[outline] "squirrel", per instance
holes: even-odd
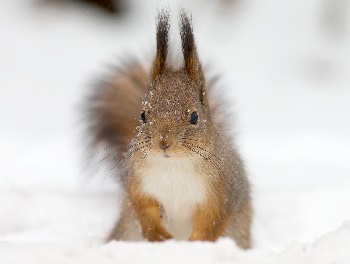
[[[184,10],[180,11],[179,22],[183,64],[178,70],[171,66],[167,58],[169,46],[170,12],[162,9],[157,16],[156,41],[156,54],[151,67],[147,68],[140,62],[133,61],[99,84],[88,101],[89,131],[95,150],[103,145],[108,146],[103,150],[110,149],[113,161],[120,174],[123,193],[120,218],[106,240],[143,241],[162,241],[170,239],[197,241],[214,241],[221,237],[231,237],[243,250],[251,247],[251,226],[252,212],[250,186],[243,164],[233,145],[232,139],[226,134],[216,106],[220,105],[208,93],[212,88],[211,82],[207,80],[198,56],[191,19]]]

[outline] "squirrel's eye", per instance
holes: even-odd
[[[141,119],[143,123],[146,123],[147,121],[145,113],[145,111],[142,111],[141,115]]]
[[[194,112],[192,112],[190,120],[190,123],[196,125],[198,122],[198,115],[196,111]]]

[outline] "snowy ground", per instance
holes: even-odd
[[[346,0],[263,0],[242,0],[233,8],[224,8],[214,1],[194,0],[190,6],[184,0],[182,4],[193,11],[199,52],[202,58],[215,66],[216,71],[224,74],[222,83],[235,111],[235,127],[237,142],[244,157],[254,189],[255,219],[253,231],[254,249],[246,252],[239,251],[230,240],[221,240],[214,244],[206,243],[169,242],[158,244],[116,242],[105,245],[101,243],[118,215],[118,188],[110,180],[100,176],[87,183],[81,170],[82,165],[79,114],[79,104],[93,81],[106,71],[106,65],[119,62],[117,57],[126,53],[149,57],[154,47],[154,11],[159,1],[128,1],[132,9],[127,16],[112,19],[93,9],[74,6],[48,7],[34,6],[32,0],[0,1],[0,95],[1,145],[0,202],[0,263],[161,263],[350,263],[350,202],[350,20],[350,3]],[[323,10],[327,2],[348,4],[346,8]],[[325,18],[333,11],[340,20],[333,23]]]

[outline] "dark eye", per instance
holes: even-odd
[[[190,120],[190,123],[196,125],[198,122],[198,115],[196,111],[194,112],[192,112]]]
[[[143,123],[146,123],[147,121],[145,113],[145,111],[142,111],[141,115],[141,119]]]

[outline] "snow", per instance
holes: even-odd
[[[107,244],[99,246],[73,245],[57,246],[49,245],[16,245],[9,243],[0,243],[0,260],[9,261],[7,263],[81,263],[140,263],[141,260],[144,263],[230,263],[301,263],[299,264],[316,263],[320,264],[327,263],[347,263],[349,259],[350,235],[350,224],[348,221],[343,227],[336,231],[323,236],[315,241],[313,244],[295,244],[288,247],[280,253],[274,253],[257,249],[244,252],[237,247],[231,239],[221,239],[214,244],[207,242],[193,242],[195,243],[169,241],[165,243],[127,242],[111,242]]]
[[[202,0],[169,2],[172,7],[181,5],[193,11],[199,53],[203,60],[210,62],[213,73],[222,73],[223,91],[235,114],[233,119],[236,142],[246,163],[252,185],[255,211],[253,231],[253,250],[240,251],[231,240],[223,239],[215,243],[185,242],[147,243],[103,242],[119,213],[119,188],[104,171],[100,171],[97,176],[88,181],[82,168],[84,163],[81,153],[83,146],[80,104],[94,81],[107,72],[108,65],[115,64],[126,54],[135,54],[146,60],[151,57],[154,46],[154,13],[161,1],[129,1],[130,13],[122,18],[108,18],[98,11],[86,6],[82,8],[76,5],[40,6],[29,0],[0,1],[0,118],[1,122],[0,224],[0,263],[149,263],[195,263],[350,263],[350,106],[350,36],[349,3],[343,9],[344,17],[338,31],[324,24],[324,7],[333,3],[348,3],[344,1],[318,0],[299,0],[241,0],[230,8],[222,7],[219,2]],[[179,45],[175,29],[172,35],[175,47]]]

